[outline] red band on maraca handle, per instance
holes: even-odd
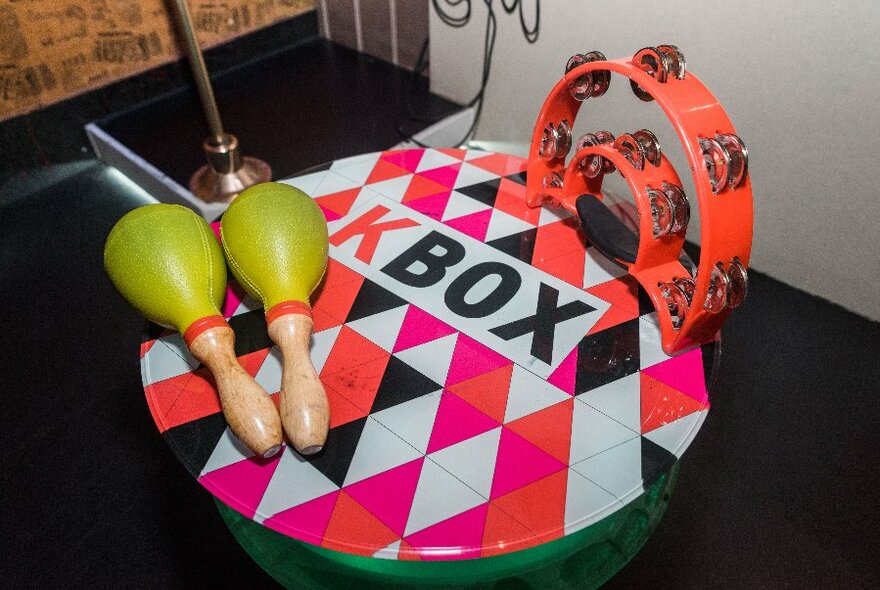
[[[271,324],[275,320],[281,316],[290,314],[305,315],[311,318],[311,308],[308,304],[301,302],[292,300],[288,300],[277,304],[265,312],[266,316],[267,324]]]
[[[209,329],[220,327],[228,327],[228,323],[222,315],[212,315],[197,320],[190,325],[186,330],[183,335],[184,340],[188,347],[191,347],[192,343],[196,338]]]

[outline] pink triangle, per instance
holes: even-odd
[[[454,384],[488,372],[511,363],[511,361],[485,346],[462,333],[458,337],[450,368],[447,375],[446,385]]]
[[[464,559],[480,557],[483,535],[489,504],[485,503],[433,525],[409,536],[405,539],[424,560],[433,560]],[[454,550],[455,554],[450,556],[450,550]]]
[[[379,474],[344,488],[347,493],[377,518],[399,535],[403,534],[421,471],[424,456],[415,460]]]
[[[431,453],[486,432],[499,426],[499,423],[459,397],[449,392],[444,392],[442,396],[434,423],[426,453]]]
[[[411,172],[415,172],[424,153],[424,149],[409,149],[411,150],[391,151],[385,152],[381,158],[385,161],[394,164]]]
[[[219,221],[215,221],[210,223],[210,226],[214,233],[219,243],[220,241],[221,243],[221,232],[220,234],[221,222]]]
[[[578,350],[577,345],[563,361],[559,364],[557,368],[549,377],[547,381],[555,386],[571,395],[575,395],[575,390]]]
[[[505,427],[502,429],[491,492],[490,497],[494,499],[545,477],[566,467],[563,463]]]
[[[396,352],[422,344],[455,333],[455,329],[414,305],[410,305],[406,313],[404,320],[393,349]]]
[[[267,459],[253,457],[213,471],[199,478],[199,482],[227,505],[249,518],[253,518],[257,508],[266,490],[283,453],[277,453],[274,457]]]
[[[708,404],[708,393],[706,389],[701,350],[697,348],[651,367],[647,368],[643,372],[703,404]]]
[[[329,209],[319,205],[321,210],[324,215],[327,222],[331,222],[340,219],[342,216],[335,212]]]
[[[418,174],[423,177],[438,183],[450,189],[454,188],[455,182],[458,176],[461,167],[461,163],[457,163],[451,165],[426,171],[420,172]]]
[[[264,526],[289,536],[318,545],[322,542],[323,535],[333,512],[339,492],[338,490],[318,498],[280,512],[263,522]]]
[[[235,281],[230,279],[227,283],[226,295],[224,300],[222,314],[227,318],[231,317],[239,306],[246,295],[246,291]]]
[[[478,212],[453,219],[443,222],[449,226],[484,243],[489,225],[493,209],[486,209],[488,210]]]
[[[452,191],[446,191],[432,195],[423,197],[407,203],[409,207],[426,215],[440,222],[445,210]]]

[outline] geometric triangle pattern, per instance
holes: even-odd
[[[586,246],[576,218],[552,209],[525,206],[525,160],[507,155],[444,148],[396,150],[344,159],[285,182],[309,192],[330,222],[343,223],[349,213],[377,195],[419,212],[468,240],[483,242],[496,262],[524,263],[609,304],[587,333],[567,334],[576,345],[559,353],[563,359],[547,378],[501,354],[475,336],[436,317],[373,274],[370,278],[331,256],[324,279],[311,298],[314,332],[310,354],[331,402],[331,428],[323,451],[305,458],[289,447],[268,461],[253,456],[225,425],[213,376],[190,354],[180,335],[151,325],[141,346],[141,371],[148,407],[160,432],[189,471],[215,496],[253,520],[292,538],[351,554],[403,560],[460,559],[499,555],[548,542],[596,523],[637,497],[681,456],[706,418],[716,342],[669,357],[663,354],[653,310],[631,277]],[[267,336],[264,311],[231,282],[223,309],[236,333],[236,353],[243,366],[272,395],[280,389],[281,355]],[[559,322],[556,335],[571,327]]]

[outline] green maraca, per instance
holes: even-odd
[[[117,290],[149,320],[180,332],[193,355],[210,369],[214,375],[225,418],[232,431],[248,448],[263,457],[273,456],[281,447],[281,428],[279,414],[269,395],[239,364],[234,351],[234,333],[219,311],[226,289],[226,267],[221,249],[207,222],[191,210],[178,205],[155,204],[138,208],[124,215],[112,229],[105,244],[104,257],[105,268]]]
[[[328,245],[326,221],[320,209],[309,196],[294,187],[278,183],[262,183],[244,190],[231,204],[223,216],[221,223],[222,246],[233,275],[251,295],[262,302],[265,310],[269,336],[278,345],[283,357],[280,397],[281,422],[288,437],[295,448],[303,454],[313,454],[323,449],[329,426],[329,406],[325,391],[311,362],[309,348],[313,325],[309,300],[311,294],[320,282],[326,269]]]

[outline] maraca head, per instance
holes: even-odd
[[[193,323],[208,317],[218,316],[225,292],[226,280],[226,267],[221,249],[208,223],[193,211],[183,206],[164,204],[155,204],[134,209],[119,220],[108,235],[104,251],[104,266],[117,290],[149,320],[163,326],[177,329],[182,335]]]
[[[328,246],[327,227],[325,218],[319,207],[307,194],[292,186],[269,182],[255,185],[243,191],[231,204],[223,216],[221,224],[222,246],[233,275],[250,294],[262,302],[267,312],[280,303],[292,301],[307,304],[312,292],[320,282],[326,269]]]

